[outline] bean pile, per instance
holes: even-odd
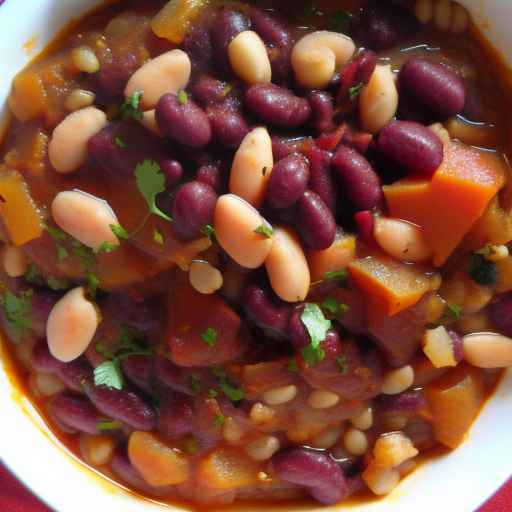
[[[329,506],[367,489],[378,495],[388,495],[421,461],[422,454],[439,445],[454,449],[462,442],[504,367],[512,366],[512,218],[504,116],[505,95],[497,88],[481,46],[469,34],[470,16],[458,3],[441,0],[346,2],[280,2],[278,6],[232,2],[134,0],[103,9],[82,22],[51,51],[14,78],[9,104],[14,117],[2,147],[0,170],[1,261],[0,320],[29,393],[59,437],[88,464],[144,494],[162,500],[222,505],[245,499],[312,499]]]

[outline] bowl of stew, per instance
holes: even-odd
[[[442,503],[454,510],[474,510],[509,477],[511,383],[505,369],[512,365],[512,193],[508,156],[511,142],[508,113],[511,83],[506,65],[512,46],[506,22],[512,13],[507,1],[457,3],[443,0],[233,2],[221,0],[130,0],[110,3],[35,1],[22,14],[19,3],[9,0],[0,4],[0,25],[4,30],[4,78],[0,90],[6,116],[0,152],[0,324],[2,328],[0,394],[4,423],[0,440],[0,459],[55,510],[243,510],[428,510]]]

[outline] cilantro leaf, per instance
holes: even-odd
[[[59,228],[50,225],[46,225],[46,229],[48,233],[54,240],[58,241],[62,241],[66,240],[67,236],[67,234]]]
[[[349,96],[350,100],[353,100],[357,98],[364,88],[365,84],[361,82],[350,88],[349,89]]]
[[[448,303],[445,308],[441,317],[437,322],[427,325],[428,328],[436,328],[440,326],[450,324],[459,320],[461,316],[461,307],[455,304]]]
[[[59,261],[63,261],[65,259],[69,257],[69,253],[67,249],[63,246],[59,244],[57,244],[56,247],[57,253],[57,257]]]
[[[185,90],[180,90],[177,95],[177,99],[180,104],[183,105],[184,105],[188,103],[188,95]]]
[[[158,208],[156,204],[156,196],[165,190],[165,177],[161,171],[160,167],[154,160],[144,160],[143,162],[138,164],[135,171],[137,186],[139,190],[146,200],[150,213],[154,214],[172,223],[172,219]]]
[[[221,414],[217,414],[214,419],[213,423],[215,427],[221,427],[225,424],[226,420],[226,418],[225,416]]]
[[[116,136],[114,140],[115,145],[118,147],[123,149],[127,147],[126,143],[125,143],[121,137],[117,136]]]
[[[324,280],[338,280],[344,282],[346,281],[348,277],[348,273],[346,269],[340,269],[338,270],[330,271],[325,273],[324,278]]]
[[[140,109],[140,102],[143,95],[143,91],[135,91],[132,95],[125,99],[124,103],[120,106],[120,114],[123,119],[133,118],[140,121],[143,117],[143,113]]]
[[[216,346],[218,334],[216,330],[214,328],[210,327],[209,326],[201,335],[202,340],[209,346],[212,347]]]
[[[336,359],[336,362],[341,374],[344,375],[348,372],[348,364],[347,357],[344,355],[340,356]]]
[[[287,370],[288,370],[293,373],[297,373],[299,371],[297,363],[295,359],[291,359],[287,364],[286,366]]]
[[[273,230],[271,226],[264,224],[259,225],[254,231],[255,233],[260,234],[265,237],[268,238],[272,238],[273,234]]]
[[[118,224],[112,224],[111,223],[110,228],[114,235],[121,239],[126,240],[127,240],[131,237],[130,236],[127,230],[120,225]]]
[[[16,337],[22,337],[31,327],[31,319],[33,290],[29,289],[17,295],[9,290],[8,289],[0,299],[0,304],[3,308],[5,317],[12,328]]]
[[[95,257],[91,249],[83,244],[77,240],[72,241],[73,252],[80,260],[85,270],[90,270],[94,265],[96,261]]]
[[[222,391],[230,400],[234,402],[243,400],[245,397],[245,391],[241,388],[236,387],[232,385],[229,381],[225,380],[220,382],[219,386]]]
[[[106,241],[104,241],[94,251],[95,254],[103,254],[110,253],[116,251],[119,247],[119,245]]]
[[[98,290],[100,286],[100,281],[98,277],[94,274],[92,273],[88,273],[87,276],[88,291],[93,298],[95,298]]]
[[[70,284],[68,280],[64,278],[58,278],[53,276],[49,276],[46,280],[47,284],[49,288],[55,291],[64,290],[68,289],[70,286]]]
[[[215,232],[214,227],[210,224],[208,224],[204,226],[203,230],[202,230],[206,237],[211,241],[213,241],[215,236]]]
[[[321,309],[317,304],[307,303],[300,317],[311,339],[311,343],[302,350],[302,355],[307,364],[312,366],[325,358],[325,353],[321,347],[321,342],[325,340],[328,331],[331,327],[331,321],[326,319]]]
[[[472,280],[478,284],[484,286],[491,286],[495,285],[499,277],[498,268],[494,262],[488,260],[483,256],[479,254],[473,254],[470,260],[468,272]]]
[[[94,373],[94,382],[97,387],[103,385],[111,388],[122,390],[124,382],[119,360],[112,360],[110,361],[105,361],[95,368]]]
[[[200,393],[202,387],[200,378],[194,375],[192,375],[187,379],[187,384],[192,393],[196,395]]]
[[[322,308],[326,310],[333,315],[338,315],[346,313],[349,309],[348,305],[343,303],[339,303],[335,298],[331,297],[327,297],[322,303]]]
[[[35,264],[31,263],[28,266],[27,270],[24,275],[24,279],[29,283],[34,284],[40,284],[43,282],[43,278],[39,270]]]
[[[153,238],[154,242],[160,245],[163,245],[164,243],[164,238],[162,233],[157,229],[155,229],[153,233]]]
[[[218,395],[218,391],[213,388],[210,388],[208,391],[208,396],[212,398],[216,398]]]
[[[117,430],[122,428],[122,423],[117,420],[99,420],[97,424],[97,426],[98,430],[103,431],[101,432],[106,431]]]

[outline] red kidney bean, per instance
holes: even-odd
[[[384,411],[398,413],[402,412],[411,413],[418,413],[419,411],[428,407],[427,403],[422,391],[413,390],[411,391],[407,391],[398,395],[381,395],[378,400],[378,404]]]
[[[327,151],[334,151],[339,145],[345,136],[349,128],[346,123],[342,123],[331,132],[325,133],[320,134],[315,140],[316,145],[320,148]]]
[[[338,101],[341,102],[349,95],[351,87],[356,87],[362,84],[368,84],[377,64],[377,54],[370,50],[364,51],[352,61],[345,65],[340,72],[340,81],[338,93]]]
[[[204,108],[219,103],[223,103],[226,98],[226,83],[212,77],[204,75],[189,88],[195,100]]]
[[[289,321],[287,331],[287,336],[295,348],[299,350],[310,344],[311,340],[309,335],[301,319],[304,308],[303,306],[299,306],[294,309]]]
[[[512,337],[512,292],[499,296],[497,301],[492,303],[489,307],[489,314],[492,321],[495,325],[499,332],[509,337]]]
[[[358,240],[371,247],[375,245],[374,230],[375,220],[374,216],[372,212],[368,210],[360,211],[355,213],[354,217],[358,230]]]
[[[211,36],[215,58],[222,71],[226,72],[230,69],[228,53],[227,49],[230,42],[240,33],[250,29],[251,23],[249,19],[243,13],[227,8],[222,8],[218,13],[211,30]]]
[[[277,209],[282,209],[290,207],[298,201],[305,192],[309,178],[309,166],[305,157],[298,153],[293,153],[278,161],[274,166],[268,182],[266,194],[266,200],[271,207]]]
[[[380,179],[366,158],[353,149],[346,146],[340,146],[332,159],[331,164],[333,170],[338,180],[343,187],[345,193],[352,204],[357,211],[364,210],[371,210],[379,205],[382,200],[382,191],[380,183]]]
[[[33,291],[32,298],[32,308],[30,316],[30,328],[35,335],[41,337],[46,337],[46,328],[47,320],[51,310],[59,298],[59,294],[45,289],[37,289]]]
[[[392,2],[387,2],[384,4],[379,0],[373,0],[361,18],[361,23],[358,36],[363,42],[363,46],[379,51],[395,46],[408,37],[416,33],[419,27],[419,23],[410,9]]]
[[[280,335],[285,335],[291,311],[291,307],[278,299],[271,293],[256,285],[251,285],[245,290],[242,301],[245,312],[250,319],[259,327],[265,330]]]
[[[349,491],[347,482],[343,471],[337,463],[325,453],[305,448],[290,448],[274,455],[272,459],[272,467],[277,477],[281,480],[305,487],[316,500],[323,504],[328,505],[337,503],[347,496]]]
[[[250,129],[244,117],[236,110],[227,106],[212,106],[207,109],[207,115],[209,119],[213,134],[214,139],[224,146],[231,149],[235,149],[239,147],[244,137],[246,136]]]
[[[220,165],[214,164],[208,164],[200,167],[197,171],[196,175],[195,180],[199,182],[210,186],[219,194],[224,190],[226,182],[226,178],[225,174],[220,167]]]
[[[84,386],[90,382],[92,377],[92,370],[90,365],[85,358],[80,358],[68,363],[61,363],[57,369],[56,374],[67,387],[74,391],[81,392],[84,390]]]
[[[156,120],[161,131],[171,139],[183,145],[195,148],[204,147],[210,142],[212,135],[210,124],[206,113],[190,99],[186,99],[185,103],[181,103],[176,95],[168,93],[162,96],[159,101],[156,107]]]
[[[165,397],[160,404],[159,415],[157,424],[157,428],[159,432],[172,439],[178,438],[192,432],[193,428],[193,409],[187,397],[170,396],[172,397]]]
[[[32,351],[31,362],[35,370],[46,373],[56,373],[59,367],[62,363],[51,355],[46,340],[39,340],[35,345]]]
[[[256,117],[262,121],[271,125],[284,128],[294,128],[305,124],[308,120],[311,114],[311,107],[306,99],[296,96],[293,92],[286,88],[270,83],[266,84],[257,84],[250,87],[245,94],[245,104],[248,110]]]
[[[377,143],[377,149],[383,156],[409,173],[423,176],[429,178],[438,168],[442,162],[444,153],[444,146],[439,137],[430,129],[418,123],[407,121],[392,121],[381,130]]]
[[[213,50],[209,31],[205,24],[200,24],[194,23],[193,27],[187,32],[182,44],[182,48],[190,58],[192,66],[192,72],[196,74],[204,69],[212,62]]]
[[[150,431],[154,429],[156,425],[156,414],[154,409],[143,401],[140,397],[133,392],[125,390],[120,390],[103,386],[87,385],[85,389],[87,395],[95,407],[103,414],[114,419],[118,420],[135,429],[145,431]]]
[[[308,189],[297,203],[297,213],[295,226],[302,242],[308,249],[315,250],[320,250],[328,248],[334,241],[336,233],[336,222],[332,212],[318,194]]]
[[[50,403],[50,410],[52,414],[58,422],[77,431],[92,434],[96,434],[99,432],[98,423],[102,418],[94,406],[87,400],[81,397],[68,392],[64,392],[54,397]]]
[[[143,390],[149,393],[152,387],[153,367],[152,358],[144,355],[132,355],[123,359],[122,364],[122,368],[124,375],[138,387]]]
[[[217,199],[217,195],[212,187],[198,181],[191,181],[181,186],[177,191],[174,198],[172,210],[173,228],[177,235],[184,240],[191,240],[201,236],[204,226],[212,223],[215,206]]]
[[[334,213],[337,211],[338,203],[338,193],[331,172],[330,164],[332,158],[332,154],[313,145],[309,153],[310,165],[310,177],[309,188],[320,196],[320,197],[330,210]]]
[[[160,163],[161,169],[166,178],[166,187],[171,188],[175,185],[182,179],[184,172],[183,168],[180,162],[174,159],[169,158],[161,161]]]
[[[463,342],[462,337],[456,332],[452,330],[449,330],[448,333],[452,341],[452,345],[454,358],[456,362],[460,362],[464,359]]]
[[[289,155],[293,153],[294,149],[287,139],[276,135],[271,135],[272,145],[272,150],[275,163],[276,162]]]
[[[308,98],[312,113],[312,118],[311,122],[313,127],[318,133],[329,132],[334,130],[335,126],[333,121],[334,111],[333,99],[331,95],[324,91],[314,91],[309,94]]]
[[[419,57],[413,57],[403,65],[399,76],[400,90],[405,92],[408,96],[437,116],[441,120],[451,117],[461,112],[464,108],[466,97],[465,87],[461,78],[446,66],[428,61]]]
[[[122,55],[116,55],[116,57],[101,64],[101,68],[95,76],[98,86],[100,96],[104,96],[107,101],[114,97],[123,95],[125,87],[129,79],[132,75],[141,65],[138,60],[135,54],[131,53],[127,53]]]

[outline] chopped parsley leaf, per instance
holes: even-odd
[[[28,266],[27,270],[24,275],[24,279],[28,282],[34,284],[39,284],[42,282],[43,278],[36,265],[32,263],[31,262]]]
[[[350,100],[353,100],[357,98],[364,88],[365,84],[361,82],[356,85],[350,88],[349,89],[349,96]]]
[[[212,388],[211,387],[208,391],[208,396],[211,398],[216,398],[218,395],[218,391]]]
[[[53,226],[47,225],[46,228],[47,231],[52,238],[57,241],[62,241],[66,240],[67,236],[67,234],[59,228]]]
[[[286,368],[291,372],[296,373],[299,371],[297,363],[295,359],[292,359],[287,363]]]
[[[220,382],[219,386],[222,391],[230,400],[234,402],[242,400],[245,398],[245,391],[241,388],[236,387],[232,385],[229,381],[225,380]]]
[[[164,243],[164,237],[162,233],[157,229],[155,229],[153,233],[153,241],[158,244],[161,245],[165,244]]]
[[[348,363],[347,359],[345,355],[341,355],[343,356],[339,356],[336,360],[336,362],[341,374],[345,375],[348,371]]]
[[[49,288],[55,291],[64,290],[68,289],[70,286],[70,284],[68,280],[64,278],[58,278],[53,276],[49,276],[46,280],[47,284]]]
[[[257,227],[254,231],[254,232],[263,236],[267,238],[272,238],[273,234],[273,230],[271,226],[265,224],[261,224],[261,225]]]
[[[31,327],[31,319],[33,290],[29,289],[17,295],[8,290],[0,297],[0,304],[3,308],[5,317],[12,328],[16,337],[22,337]]]
[[[200,393],[202,387],[200,378],[194,375],[192,375],[187,379],[187,384],[192,393],[196,395]]]
[[[305,306],[300,318],[306,329],[312,342],[302,350],[302,355],[305,361],[309,366],[313,366],[318,362],[325,358],[325,353],[320,345],[325,339],[328,331],[331,327],[331,321],[326,319],[318,304],[308,303]]]
[[[110,253],[116,251],[119,247],[119,245],[106,241],[104,241],[94,251],[95,254],[103,254]]]
[[[114,140],[115,145],[120,148],[126,148],[127,146],[123,139],[118,136],[116,136]]]
[[[63,261],[65,259],[69,257],[69,253],[67,249],[63,246],[59,244],[57,244],[56,247],[57,253],[57,257],[59,261]]]
[[[461,316],[461,307],[455,304],[448,303],[445,308],[441,317],[436,323],[428,324],[427,327],[433,329],[443,325],[447,325],[459,320]]]
[[[177,99],[180,104],[183,105],[184,105],[188,103],[188,95],[185,90],[180,90],[177,95]]]
[[[322,15],[322,13],[315,4],[314,1],[310,0],[308,1],[307,1],[304,7],[303,13],[304,17],[309,17],[318,16]]]
[[[143,113],[140,109],[140,102],[143,95],[143,91],[135,91],[130,97],[126,98],[124,102],[120,108],[120,114],[123,119],[133,118],[140,121],[143,117]]]
[[[153,160],[145,160],[137,165],[135,172],[137,186],[140,192],[144,197],[148,206],[150,214],[154,214],[170,222],[173,220],[156,206],[156,196],[165,190],[165,177],[161,170],[160,166]]]
[[[225,424],[226,420],[226,418],[225,416],[221,414],[217,414],[214,419],[213,423],[215,427],[221,427]]]
[[[345,269],[340,269],[338,270],[330,271],[325,273],[324,278],[324,280],[338,280],[344,282],[347,280],[348,276],[347,270]]]
[[[100,281],[98,277],[94,274],[92,273],[88,273],[87,276],[87,284],[89,293],[94,299],[100,286]]]
[[[122,423],[117,420],[99,420],[97,424],[97,426],[98,430],[102,431],[106,431],[117,430],[122,428]]]
[[[91,249],[80,242],[76,240],[72,241],[73,252],[80,260],[85,270],[90,270],[94,265],[96,261],[93,253]]]
[[[483,256],[479,254],[473,254],[470,260],[468,272],[472,280],[478,284],[484,286],[492,286],[496,284],[499,276],[497,265],[493,262],[488,260]]]
[[[348,305],[343,303],[339,303],[335,298],[331,297],[327,297],[322,303],[322,307],[326,310],[333,315],[338,315],[346,313],[349,309]]]
[[[215,232],[214,227],[210,224],[206,224],[202,230],[206,237],[211,241],[213,241],[215,236]]]
[[[121,239],[126,240],[127,240],[131,237],[130,236],[127,230],[120,225],[118,224],[112,224],[111,223],[110,228],[114,235]]]
[[[217,331],[213,328],[209,326],[201,335],[202,340],[209,346],[212,347],[216,346],[218,335]]]
[[[124,381],[119,358],[111,360],[105,361],[94,369],[94,382],[97,387],[102,385],[119,390],[123,388]]]

